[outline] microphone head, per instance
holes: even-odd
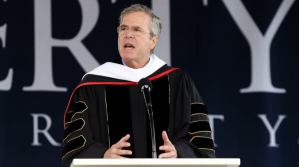
[[[138,87],[141,91],[142,92],[145,90],[149,90],[147,91],[151,92],[153,88],[151,81],[147,78],[144,78],[140,79],[137,86],[138,86]]]

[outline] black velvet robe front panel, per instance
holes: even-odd
[[[108,121],[110,140],[111,143],[116,143],[123,137],[127,134],[129,134],[133,137],[129,139],[131,146],[130,150],[133,150],[133,155],[128,157],[144,158],[151,157],[151,141],[149,121],[148,112],[147,114],[145,103],[143,96],[141,92],[137,86],[106,86],[107,112],[108,110]],[[157,153],[158,155],[162,153],[158,148],[159,146],[163,145],[162,135],[162,131],[167,131],[168,127],[169,117],[169,89],[168,74],[162,77],[157,79],[152,82],[154,88],[151,94],[152,102],[153,106],[155,130]]]
[[[106,150],[128,133],[131,135],[129,141],[131,144],[130,150],[134,153],[131,157],[144,158],[151,158],[151,142],[148,115],[145,107],[145,103],[142,95],[136,86],[132,85],[127,85],[117,86],[116,85],[97,85],[83,86],[76,90],[71,100],[67,111],[65,115],[65,126],[64,144],[62,162],[63,166],[69,166],[73,158],[102,158]],[[157,152],[159,146],[163,145],[162,135],[162,131],[166,130],[170,140],[175,146],[179,156],[184,158],[209,157],[215,157],[210,127],[207,121],[207,114],[203,102],[196,89],[189,75],[180,70],[177,70],[152,80],[153,85],[152,98],[155,126],[156,130]],[[87,76],[84,82],[103,80],[116,82],[118,79],[112,79],[96,76]],[[149,78],[161,73],[165,71],[165,68],[151,75]],[[79,122],[77,119],[84,120]]]

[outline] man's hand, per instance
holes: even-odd
[[[123,147],[129,147],[131,143],[127,142],[130,137],[130,136],[128,133],[127,135],[123,137],[115,144],[110,147],[105,153],[103,158],[126,158],[121,155],[131,155],[132,153],[132,151],[128,150],[122,150]]]
[[[159,150],[163,150],[166,152],[161,154],[157,157],[160,158],[176,158],[178,157],[177,152],[174,146],[170,141],[168,138],[166,131],[163,131],[162,134],[162,138],[164,142],[164,145],[159,147]]]

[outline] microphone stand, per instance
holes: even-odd
[[[142,91],[145,101],[147,110],[149,117],[150,126],[151,132],[152,151],[152,158],[157,158],[156,145],[155,134],[155,130],[153,114],[152,105],[150,95],[150,87],[148,85],[144,85],[144,89],[142,89]],[[146,95],[145,95],[144,91],[147,91]],[[148,103],[146,99],[150,100],[148,101]],[[147,99],[146,97],[147,95]]]

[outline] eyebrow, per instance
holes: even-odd
[[[140,26],[134,26],[130,28],[134,28],[135,30],[135,28],[142,29]],[[128,28],[130,26],[125,25],[121,25],[118,27],[124,27]]]
[[[121,25],[118,27],[129,27],[126,25]]]

